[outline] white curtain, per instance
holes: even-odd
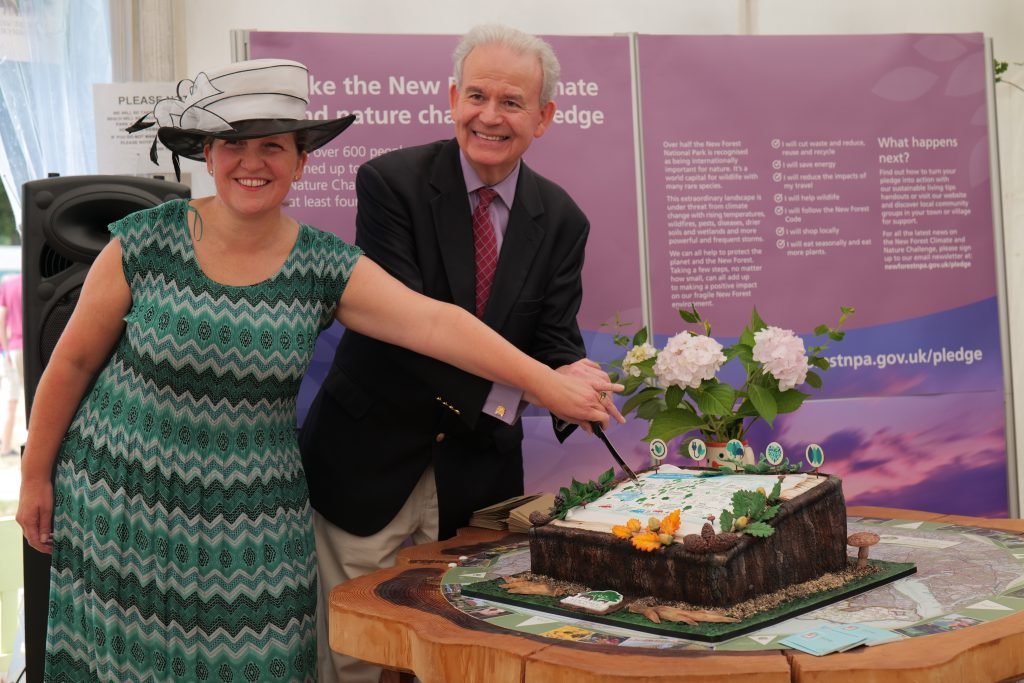
[[[21,185],[27,181],[43,178],[49,174],[76,175],[95,173],[96,163],[92,85],[111,81],[111,44],[108,0],[0,0],[0,162],[0,175],[21,231]]]

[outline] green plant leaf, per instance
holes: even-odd
[[[605,487],[612,483],[614,479],[614,470],[615,469],[611,468],[601,474],[598,481],[601,486]]]
[[[767,324],[762,320],[757,311],[755,306],[752,311],[750,328],[752,332],[756,332],[767,327]]]
[[[765,508],[758,516],[758,521],[766,521],[775,517],[782,505],[774,505]]]
[[[749,399],[745,399],[740,405],[736,411],[737,417],[758,417],[759,415],[755,407]]]
[[[778,500],[781,492],[781,480],[777,480],[771,491],[768,496],[770,501]]]
[[[829,330],[828,337],[832,340],[837,342],[842,341],[845,336],[845,332],[837,330]]]
[[[684,309],[677,309],[680,316],[685,322],[694,324],[700,322],[701,318],[694,306],[690,306],[692,310],[688,311]]]
[[[813,356],[808,358],[809,364],[813,366],[824,370],[828,370],[830,366],[828,359],[823,357],[817,356]]]
[[[814,328],[813,333],[818,336],[826,334],[830,328],[826,325],[822,324]]]
[[[791,389],[784,392],[778,392],[775,396],[778,414],[791,413],[798,409],[809,395],[795,389]]]
[[[690,410],[679,408],[671,408],[659,413],[651,419],[650,429],[644,438],[645,442],[657,438],[667,441],[706,424],[705,419]]]
[[[683,389],[676,385],[670,385],[665,392],[665,404],[667,408],[675,408],[679,406],[683,398]]]
[[[733,493],[732,498],[733,508],[732,512],[736,517],[745,516],[750,516],[754,493],[753,491],[745,490],[738,490]]]
[[[630,412],[640,405],[650,400],[660,400],[661,390],[655,387],[648,387],[630,397],[623,405],[621,411],[624,415]]]
[[[775,531],[774,527],[764,522],[750,522],[742,531],[752,536],[764,538],[772,536]]]
[[[744,328],[744,329],[739,338],[739,343],[747,346],[752,349],[755,343],[753,332],[748,328]]]
[[[666,411],[666,406],[659,396],[659,399],[646,401],[638,406],[636,414],[640,419],[650,420],[654,419]]]
[[[625,377],[623,382],[624,388],[623,394],[628,395],[637,390],[644,382],[644,378],[641,376],[635,376],[629,375]]]
[[[806,378],[806,383],[812,387],[816,389],[820,389],[822,385],[822,381],[821,377],[817,374],[813,372],[808,372]]]
[[[647,328],[643,327],[635,334],[632,340],[633,346],[639,346],[645,343],[648,339],[648,335]]]
[[[732,513],[728,509],[723,509],[719,517],[720,528],[722,532],[728,533],[732,531],[734,520]]]
[[[767,495],[756,490],[750,498],[750,510],[749,515],[752,520],[762,519],[762,515],[764,512],[767,501]]]
[[[694,397],[702,414],[723,417],[730,417],[734,415],[733,408],[736,398],[736,392],[730,385],[716,382],[710,383],[698,390],[690,390]]]
[[[759,416],[771,425],[778,412],[777,402],[771,390],[752,384],[748,386],[748,396]]]

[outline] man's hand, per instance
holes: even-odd
[[[625,419],[614,402],[612,396],[607,389],[612,380],[597,362],[584,358],[573,363],[556,368],[556,372],[568,376],[577,377],[591,384],[597,394],[601,407],[605,409],[609,416],[620,424],[625,423]],[[580,423],[580,427],[589,433],[593,433],[589,423]],[[613,391],[622,391],[621,387]]]

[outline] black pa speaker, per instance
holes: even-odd
[[[22,254],[23,258],[23,321],[26,406],[29,412],[40,376],[77,302],[83,282],[91,264],[111,238],[106,226],[133,212],[155,206],[170,199],[190,197],[188,186],[161,180],[142,177],[96,175],[56,177],[27,182],[23,186]]]
[[[182,184],[142,177],[105,175],[54,177],[28,182],[23,185],[22,246],[24,380],[26,413],[30,414],[38,382],[54,348],[77,303],[84,280],[92,263],[110,239],[107,225],[133,212],[152,207],[171,199],[190,197],[189,188]],[[50,562],[49,556],[36,551],[24,544],[24,606],[25,612],[26,682],[43,681]]]

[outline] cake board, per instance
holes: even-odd
[[[710,643],[717,643],[737,637],[865,592],[915,573],[916,565],[912,563],[890,562],[872,559],[867,562],[878,570],[869,575],[855,579],[840,587],[797,598],[734,623],[700,623],[696,626],[672,622],[653,623],[642,615],[629,612],[624,602],[623,607],[609,614],[599,615],[566,608],[559,604],[560,597],[513,594],[499,587],[503,579],[493,579],[463,585],[461,591],[464,596],[515,605],[535,610],[637,631]]]

